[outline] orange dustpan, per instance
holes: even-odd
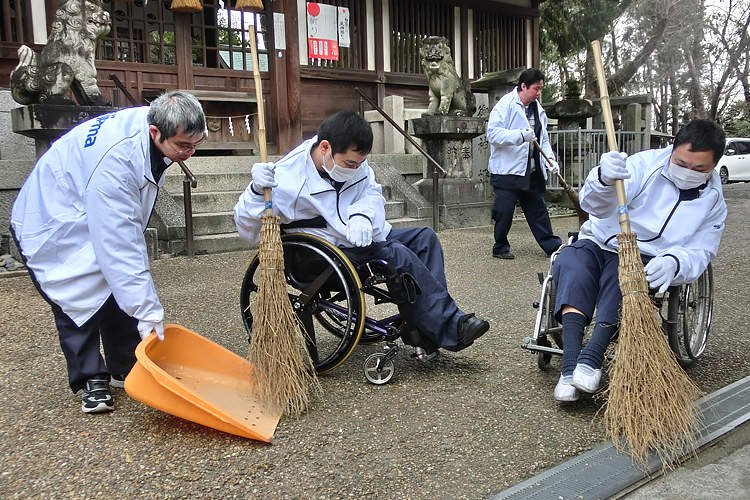
[[[165,324],[165,341],[159,341],[154,332],[136,347],[137,362],[125,380],[125,389],[132,398],[167,413],[229,433],[271,443],[280,415],[268,412],[265,407],[258,403],[251,391],[251,365],[243,358],[180,325]]]

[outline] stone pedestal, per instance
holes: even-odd
[[[483,182],[473,175],[473,148],[472,139],[486,132],[486,117],[466,117],[429,115],[424,117],[410,120],[410,125],[413,135],[423,140],[425,149],[446,171],[446,178],[440,179],[436,187],[431,175],[413,184],[427,200],[433,201],[436,193],[441,227],[461,227],[486,224],[486,220],[489,215],[489,209],[486,204]],[[428,171],[432,173],[432,167],[428,164]]]
[[[425,149],[429,155],[445,169],[447,178],[472,178],[473,154],[472,139],[486,132],[486,122],[485,118],[430,115],[421,118],[410,120],[413,135],[423,140]]]
[[[116,111],[114,107],[84,106],[62,105],[33,104],[10,110],[13,132],[35,139],[37,159],[46,152],[51,143],[77,125],[97,116]]]

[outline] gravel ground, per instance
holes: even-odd
[[[0,367],[0,498],[102,498],[385,499],[484,499],[598,445],[604,440],[599,401],[588,397],[573,405],[557,405],[551,395],[559,374],[559,358],[554,358],[549,372],[538,371],[535,356],[519,347],[524,337],[532,333],[535,311],[530,304],[538,298],[537,270],[546,270],[548,260],[534,242],[525,223],[516,222],[510,235],[516,260],[506,261],[491,258],[491,227],[442,231],[449,288],[462,309],[488,319],[493,328],[472,347],[460,353],[445,352],[428,364],[417,363],[403,349],[396,361],[397,374],[387,386],[373,386],[366,381],[360,368],[365,357],[381,347],[361,345],[347,362],[321,378],[324,394],[301,419],[282,419],[271,445],[226,434],[176,418],[132,400],[121,389],[114,389],[117,411],[100,415],[82,415],[79,398],[68,390],[64,363],[50,311],[25,275],[0,279],[0,348],[5,355]],[[750,304],[747,223],[750,212],[750,184],[737,184],[725,190],[730,213],[720,254],[714,264],[716,289],[713,327],[704,359],[688,370],[703,390],[708,393],[750,374],[749,344]],[[158,260],[151,266],[168,321],[181,324],[244,356],[246,340],[238,309],[238,291],[251,251],[226,254]],[[552,221],[558,235],[575,229],[576,218],[566,217]]]

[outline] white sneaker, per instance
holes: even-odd
[[[571,384],[576,388],[587,393],[595,393],[599,388],[602,373],[602,369],[595,369],[585,364],[578,363],[573,373]]]
[[[568,402],[577,401],[579,398],[579,391],[571,385],[572,376],[565,376],[561,375],[559,380],[554,390],[554,397],[557,401]]]

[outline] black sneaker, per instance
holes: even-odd
[[[126,373],[121,375],[111,375],[111,379],[109,385],[114,388],[124,388],[124,382],[126,377]]]
[[[108,412],[114,410],[114,401],[111,394],[109,384],[109,375],[103,374],[91,378],[85,381],[82,391],[82,411],[85,413],[97,413]]]
[[[493,253],[493,257],[496,258],[507,260],[511,260],[515,258],[514,254],[509,251],[505,251],[507,252]]]
[[[464,349],[473,344],[475,340],[479,338],[489,330],[489,323],[485,320],[478,318],[472,313],[466,314],[459,319],[457,328],[458,350]]]

